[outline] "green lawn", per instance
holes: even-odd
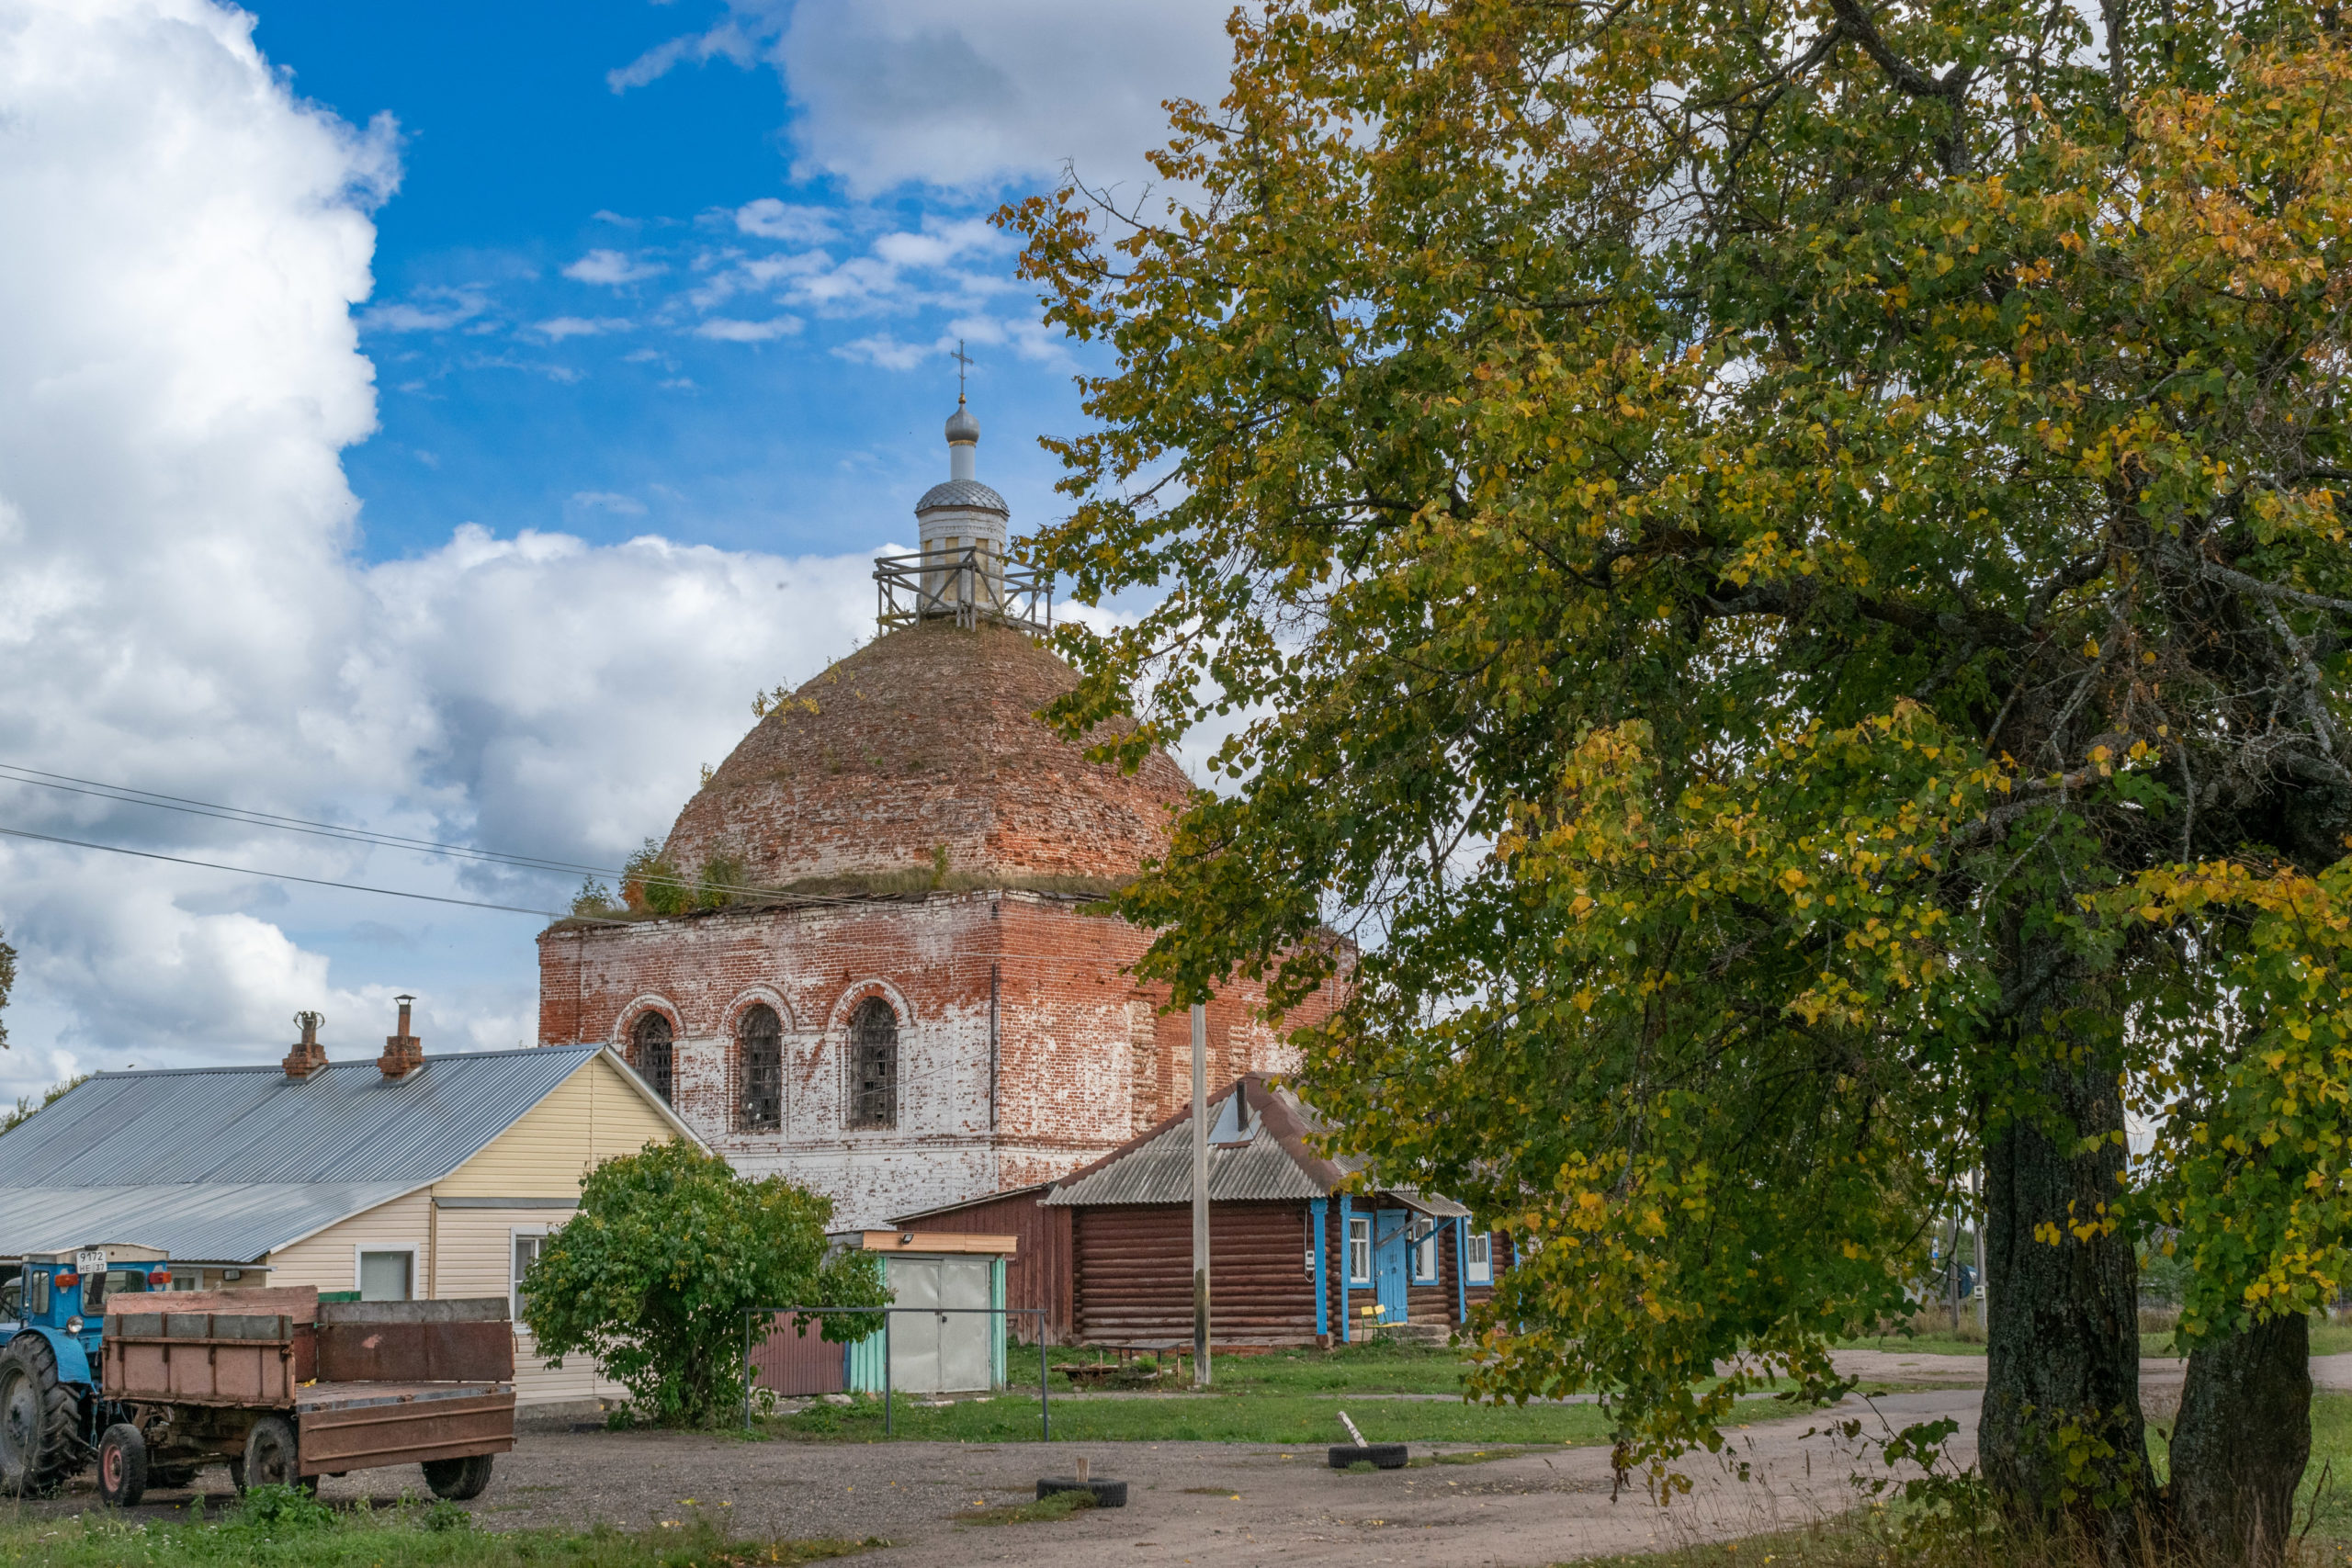
[[[583,1532],[555,1530],[478,1531],[456,1506],[337,1511],[293,1495],[257,1493],[248,1506],[223,1518],[162,1523],[127,1520],[95,1510],[79,1517],[0,1521],[0,1564],[43,1568],[782,1568],[854,1553],[887,1542],[729,1540],[703,1521],[639,1534],[604,1528]]]
[[[1185,1388],[1118,1398],[1069,1398],[1072,1388],[1057,1371],[1051,1379],[1054,1439],[1136,1441],[1216,1440],[1315,1447],[1349,1440],[1337,1415],[1344,1409],[1371,1440],[1420,1443],[1568,1444],[1604,1440],[1610,1427],[1596,1405],[1472,1405],[1454,1398],[1399,1399],[1398,1395],[1460,1395],[1470,1365],[1449,1349],[1366,1343],[1329,1351],[1312,1348],[1215,1359],[1213,1391],[1198,1395]],[[895,1434],[899,1438],[976,1442],[1035,1441],[1039,1432],[1036,1349],[1015,1347],[1008,1352],[1008,1388],[984,1402],[965,1397],[945,1409],[920,1408],[902,1397],[896,1405]],[[760,1436],[811,1440],[874,1441],[885,1435],[880,1402],[870,1398],[848,1408],[822,1404],[762,1424]],[[1094,1359],[1091,1351],[1056,1348],[1051,1365]],[[1785,1407],[1758,1401],[1756,1419],[1777,1417]]]

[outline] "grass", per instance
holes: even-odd
[[[0,1522],[0,1563],[14,1568],[790,1568],[888,1545],[880,1540],[752,1540],[730,1539],[703,1519],[638,1534],[603,1527],[582,1532],[560,1530],[477,1531],[464,1510],[454,1506],[338,1510],[275,1488],[256,1490],[239,1509],[220,1519],[135,1520],[96,1510],[74,1517]]]
[[[1903,1353],[1920,1353],[1981,1357],[1986,1353],[1983,1335],[1975,1329],[1972,1310],[1963,1307],[1961,1324],[1955,1331],[1948,1313],[1932,1310],[1921,1314],[1905,1326],[1891,1326],[1882,1335],[1841,1340],[1838,1348],[1876,1349]],[[2144,1307],[2141,1313],[2141,1354],[2147,1359],[2165,1359],[2177,1355],[2172,1325],[2177,1314]],[[2352,1321],[2340,1322],[2316,1314],[2310,1323],[2310,1349],[2313,1356],[2352,1352]]]
[[[1220,1358],[1213,1362],[1214,1390],[1202,1395],[1170,1384],[1167,1392],[1116,1398],[1072,1398],[1065,1379],[1053,1379],[1052,1426],[1055,1440],[1161,1442],[1193,1440],[1246,1442],[1313,1448],[1349,1440],[1337,1413],[1344,1408],[1373,1441],[1553,1446],[1604,1440],[1608,1420],[1595,1405],[1474,1405],[1453,1399],[1398,1395],[1461,1395],[1469,1364],[1447,1349],[1384,1343]],[[902,1398],[896,1406],[895,1436],[901,1439],[997,1443],[1036,1441],[1039,1434],[1036,1349],[1014,1346],[1008,1353],[1008,1387],[988,1400],[966,1399],[944,1408],[918,1408]],[[880,1400],[867,1397],[850,1406],[820,1404],[763,1423],[759,1435],[804,1440],[876,1441],[885,1436]],[[1051,1364],[1091,1358],[1090,1352],[1057,1348]],[[1760,1405],[1758,1420],[1784,1413],[1781,1406]]]
[[[1082,1492],[1060,1492],[1041,1500],[984,1507],[955,1516],[959,1523],[987,1526],[1065,1520],[1073,1514],[1096,1506],[1092,1494]]]

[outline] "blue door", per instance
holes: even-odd
[[[1412,1212],[1401,1209],[1378,1211],[1374,1217],[1374,1281],[1376,1301],[1382,1309],[1382,1323],[1403,1323],[1408,1318],[1408,1291]]]

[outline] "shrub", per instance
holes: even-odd
[[[666,1425],[708,1425],[739,1404],[744,1393],[742,1346],[747,1314],[759,1309],[808,1303],[873,1307],[888,1299],[875,1258],[831,1249],[824,1234],[833,1213],[831,1201],[778,1177],[746,1180],[719,1158],[682,1141],[650,1145],[639,1153],[606,1162],[587,1177],[577,1217],[553,1236],[526,1279],[523,1320],[553,1366],[582,1352],[631,1393],[634,1414]],[[824,1321],[823,1336],[837,1342],[866,1333],[872,1319],[836,1316]],[[763,1334],[771,1319],[762,1317],[752,1331]]]

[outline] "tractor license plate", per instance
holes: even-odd
[[[75,1255],[75,1270],[85,1277],[103,1274],[107,1269],[107,1255],[103,1249],[77,1251]]]

